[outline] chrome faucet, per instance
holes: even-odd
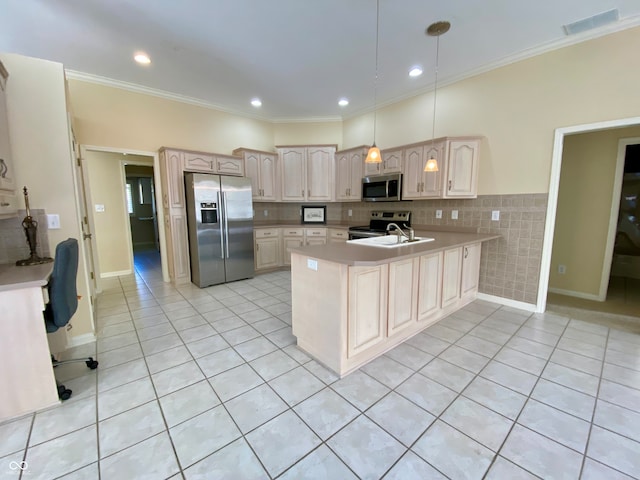
[[[395,227],[395,231],[398,238],[398,243],[400,243],[401,236],[406,237],[409,242],[415,241],[415,233],[413,228],[409,227],[405,227],[409,233],[405,233],[403,229],[395,223],[389,223],[386,228],[387,233],[388,231],[389,233],[390,227]]]

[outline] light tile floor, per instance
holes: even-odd
[[[56,375],[74,392],[71,399],[54,408],[0,424],[0,478],[45,479],[320,479],[505,479],[546,478],[619,479],[640,477],[640,336],[552,314],[538,315],[477,300],[342,380],[297,349],[291,332],[290,272],[279,272],[202,290],[190,285],[175,287],[162,283],[156,265],[137,261],[137,275],[113,279],[98,300],[98,344],[77,347],[65,355],[96,354],[101,366],[93,372],[81,364],[60,367]]]

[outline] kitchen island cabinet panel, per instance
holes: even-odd
[[[445,308],[458,302],[460,295],[460,284],[462,261],[462,248],[456,248],[444,251],[443,266],[442,295],[442,308]]]
[[[441,308],[442,286],[442,274],[443,252],[437,252],[437,253],[421,256],[419,260],[418,303],[417,311],[418,321],[423,322],[437,316]]]
[[[348,357],[352,357],[368,349],[383,340],[386,335],[387,311],[387,285],[388,269],[387,264],[375,267],[349,267],[348,334]]]
[[[389,295],[387,335],[391,336],[414,324],[417,320],[417,308],[418,276],[420,263],[418,258],[414,258],[389,264]]]

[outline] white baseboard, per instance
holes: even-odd
[[[100,278],[108,278],[113,277],[130,275],[132,272],[131,268],[129,270],[110,272],[102,273],[100,274]]]
[[[68,338],[67,343],[67,348],[70,348],[94,342],[96,341],[95,335],[91,333],[75,336]]]
[[[572,291],[554,288],[549,288],[548,291],[549,292],[562,295],[574,297],[588,300],[597,301],[603,302],[606,298],[601,298],[599,295],[589,294],[581,292]]]
[[[536,312],[536,305],[524,302],[514,300],[498,296],[491,295],[482,293],[478,293],[476,297],[477,299],[515,308],[527,311]]]

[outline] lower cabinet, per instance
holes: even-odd
[[[420,263],[420,258],[411,258],[403,261],[394,262],[389,265],[389,280],[387,336],[391,336],[407,328],[416,323],[417,319],[417,306],[418,282]]]
[[[304,245],[304,228],[281,228],[282,238],[282,261],[283,265],[291,265],[291,258],[290,249],[299,247]]]
[[[477,294],[479,281],[481,247],[480,243],[465,245],[462,249],[462,267],[461,290],[461,297],[465,298],[470,296],[473,297]]]
[[[417,315],[419,322],[423,322],[435,316],[437,316],[441,309],[442,287],[442,281],[443,273],[442,269],[443,259],[443,252],[439,252],[427,255],[424,255],[419,258],[419,265]]]
[[[278,267],[280,264],[280,246],[279,229],[275,228],[270,228],[266,229],[254,229],[255,249],[255,269],[258,270]]]
[[[387,298],[388,264],[372,267],[349,267],[348,343],[347,356],[352,357],[366,350],[383,341],[386,336],[387,312]]]
[[[459,302],[461,288],[460,281],[462,262],[462,249],[460,247],[452,249],[446,250],[445,249],[443,257],[442,295],[442,309]]]

